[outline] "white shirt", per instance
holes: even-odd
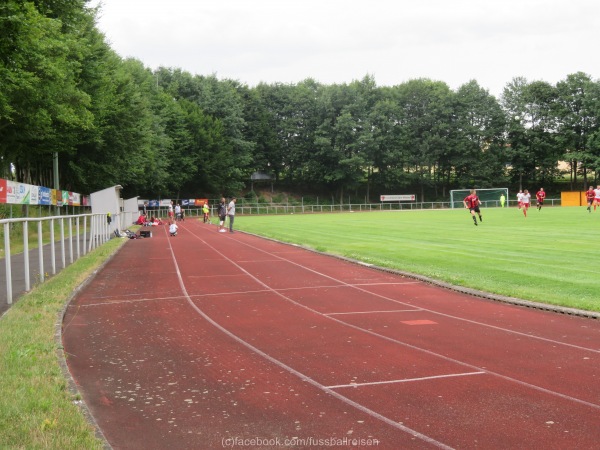
[[[600,189],[594,189],[595,197],[596,199],[600,199]]]
[[[235,202],[231,201],[228,206],[227,213],[229,215],[235,215]]]
[[[526,194],[522,194],[521,201],[521,202],[525,204],[529,204],[530,203],[531,195],[532,194],[528,193]]]
[[[173,223],[169,225],[169,232],[172,233],[176,233],[178,228],[177,224]]]

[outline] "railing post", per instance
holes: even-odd
[[[44,267],[43,254],[43,235],[42,220],[39,220],[37,230],[38,228],[38,245],[39,267],[39,281],[44,283],[45,279]]]
[[[11,265],[10,242],[10,223],[4,223],[4,245],[5,257],[6,279],[7,303],[12,305],[12,278]]]
[[[95,233],[95,217],[91,215],[90,222],[90,234],[89,243],[87,247],[87,251],[89,254],[93,248],[93,244]]]
[[[61,217],[59,218],[60,222],[61,243],[61,249],[62,265],[63,269],[66,268],[66,257],[65,240],[64,223],[64,219],[65,218]]]
[[[83,235],[83,255],[87,254],[86,253],[87,234],[87,216],[84,216]]]
[[[25,291],[29,291],[31,287],[30,284],[29,255],[29,246],[28,241],[29,243],[28,230],[28,222],[26,219],[23,223],[23,241],[24,271]]]
[[[76,222],[76,249],[77,259],[79,259],[81,255],[80,252],[80,235],[79,233],[80,219],[78,215],[75,220]]]
[[[73,245],[73,238],[72,221],[73,223],[72,217],[69,217],[68,220],[69,243],[69,245],[70,263],[72,264],[74,261],[73,256],[74,258]]]
[[[56,263],[55,234],[54,219],[50,219],[50,237],[51,251],[52,273],[54,276],[56,273]]]

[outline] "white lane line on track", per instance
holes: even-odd
[[[384,416],[342,395],[302,373],[296,370],[264,352],[222,326],[201,310],[193,301],[187,291],[170,240],[169,247],[172,256],[172,260],[176,270],[180,287],[190,306],[201,316],[219,330],[250,350],[279,367],[298,377],[300,380],[304,381],[364,413],[412,436],[439,448],[443,449],[452,450],[453,448],[432,438]],[[203,242],[208,245],[216,251],[224,258],[261,284],[268,287],[243,269],[216,249],[195,235],[194,235]]]
[[[350,287],[370,295],[401,305],[413,308],[419,308],[421,311],[481,326],[533,339],[582,350],[600,354],[600,350],[568,343],[525,333],[464,318],[448,314],[425,308],[421,308],[409,303],[402,302],[398,300],[363,289],[360,284],[351,284],[322,273],[298,263],[281,257],[280,259],[298,267],[336,282],[345,287]],[[257,247],[241,241],[235,241],[241,244],[266,254],[267,252]],[[416,284],[424,283],[416,281]]]
[[[430,380],[435,379],[442,379],[467,376],[487,374],[486,372],[482,371],[473,372],[452,374],[441,375],[435,376],[423,377],[408,379],[404,379],[385,381],[372,382],[360,383],[354,383],[341,385],[327,386],[327,388],[332,389],[349,388],[353,388],[365,386],[381,385],[405,383]]]
[[[198,236],[194,234],[196,238],[212,249],[257,282],[287,301],[313,313],[329,319],[345,326],[399,345],[416,350],[477,371],[483,371],[504,380],[550,395],[600,410],[600,404],[593,403],[548,389],[486,369],[413,345],[407,343],[343,321],[331,316],[327,316],[320,312],[296,301],[271,288],[232,260],[224,255],[217,249]],[[600,353],[599,351],[531,335],[490,325],[467,319],[457,317],[427,309],[422,309],[422,311],[471,323],[527,337],[582,350]],[[284,258],[279,258],[303,269],[334,281],[346,284],[342,281]],[[415,306],[405,303],[355,287],[356,290],[406,306],[413,307]],[[239,240],[235,240],[238,245],[243,245],[263,253],[269,253],[259,248]]]
[[[179,300],[186,299],[185,297],[180,295],[180,296],[159,297],[151,298],[150,297],[135,299],[124,299],[108,301],[86,304],[78,305],[83,308],[89,307],[108,306],[116,304],[130,304],[144,302],[158,301],[175,300]]]
[[[325,313],[321,313],[325,316],[346,315],[371,314],[386,313],[411,312],[420,312],[423,310],[417,309],[403,309],[401,310],[391,310],[369,311],[357,311],[347,312]]]

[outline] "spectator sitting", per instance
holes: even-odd
[[[147,221],[146,215],[145,214],[141,214],[138,218],[136,222],[134,223],[137,225],[144,225]]]

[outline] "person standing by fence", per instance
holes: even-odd
[[[210,216],[209,218],[210,209],[208,203],[209,202],[204,202],[202,209],[203,215],[203,223],[207,223],[210,224]]]
[[[218,214],[219,224],[218,231],[221,232],[226,232],[224,225],[227,214],[227,210],[226,199],[222,196],[218,209]]]
[[[229,218],[229,229],[230,233],[233,233],[233,226],[235,215],[235,211],[236,197],[232,197],[232,198],[227,208],[227,214]]]

